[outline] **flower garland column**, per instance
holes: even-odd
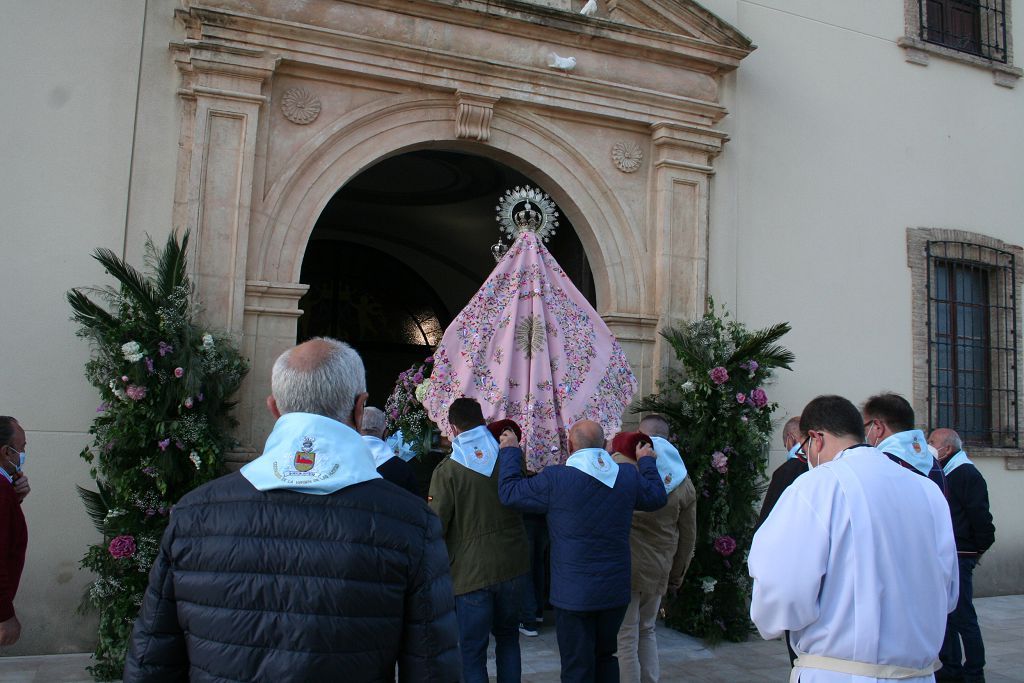
[[[654,300],[651,309],[659,315],[657,329],[667,329],[682,322],[700,318],[705,311],[705,300],[707,296],[708,270],[709,187],[714,170],[711,164],[728,138],[725,133],[709,128],[685,124],[660,122],[651,126],[653,153],[652,204],[650,234],[654,267]],[[661,379],[665,368],[676,359],[671,347],[660,335],[655,337],[654,359],[655,379]]]

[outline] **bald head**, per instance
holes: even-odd
[[[638,430],[642,433],[651,436],[656,436],[668,440],[670,432],[670,426],[667,419],[663,416],[659,414],[651,414],[643,418],[640,422]]]
[[[958,433],[952,429],[948,428],[939,428],[932,431],[928,438],[928,444],[934,447],[938,452],[938,457],[941,462],[945,460],[962,450],[962,440]]]
[[[328,417],[358,428],[362,414],[362,405],[365,400],[365,371],[361,358],[349,345],[332,338],[314,338],[282,353],[275,362],[272,372],[272,401],[278,413],[304,412]]]
[[[796,444],[801,442],[802,438],[802,434],[800,430],[800,416],[798,415],[788,419],[783,428],[782,435],[784,448],[788,451]]]
[[[584,449],[591,448],[603,448],[605,443],[605,439],[602,427],[596,422],[589,420],[583,420],[575,423],[571,428],[569,432],[570,450],[573,452]]]

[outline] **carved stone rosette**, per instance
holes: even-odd
[[[621,171],[625,173],[631,173],[635,172],[640,168],[643,158],[643,151],[637,143],[626,141],[621,141],[614,144],[611,151],[611,157],[616,167]]]
[[[312,123],[318,116],[321,110],[321,103],[319,98],[313,93],[301,88],[291,88],[284,92],[281,103],[282,114],[290,121],[299,125],[306,125]]]

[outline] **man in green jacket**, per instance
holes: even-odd
[[[441,520],[448,551],[455,596],[465,683],[487,683],[486,657],[489,634],[494,633],[496,644],[496,669],[499,683],[520,681],[521,671],[518,624],[518,582],[529,569],[529,550],[521,514],[501,505],[498,495],[497,441],[487,429],[479,402],[469,398],[458,398],[451,404],[448,415],[453,434],[452,454],[437,466],[431,480],[428,502]]]

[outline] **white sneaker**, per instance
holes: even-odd
[[[539,635],[538,631],[521,623],[520,623],[518,627],[519,632],[524,636],[529,637],[535,637]]]

